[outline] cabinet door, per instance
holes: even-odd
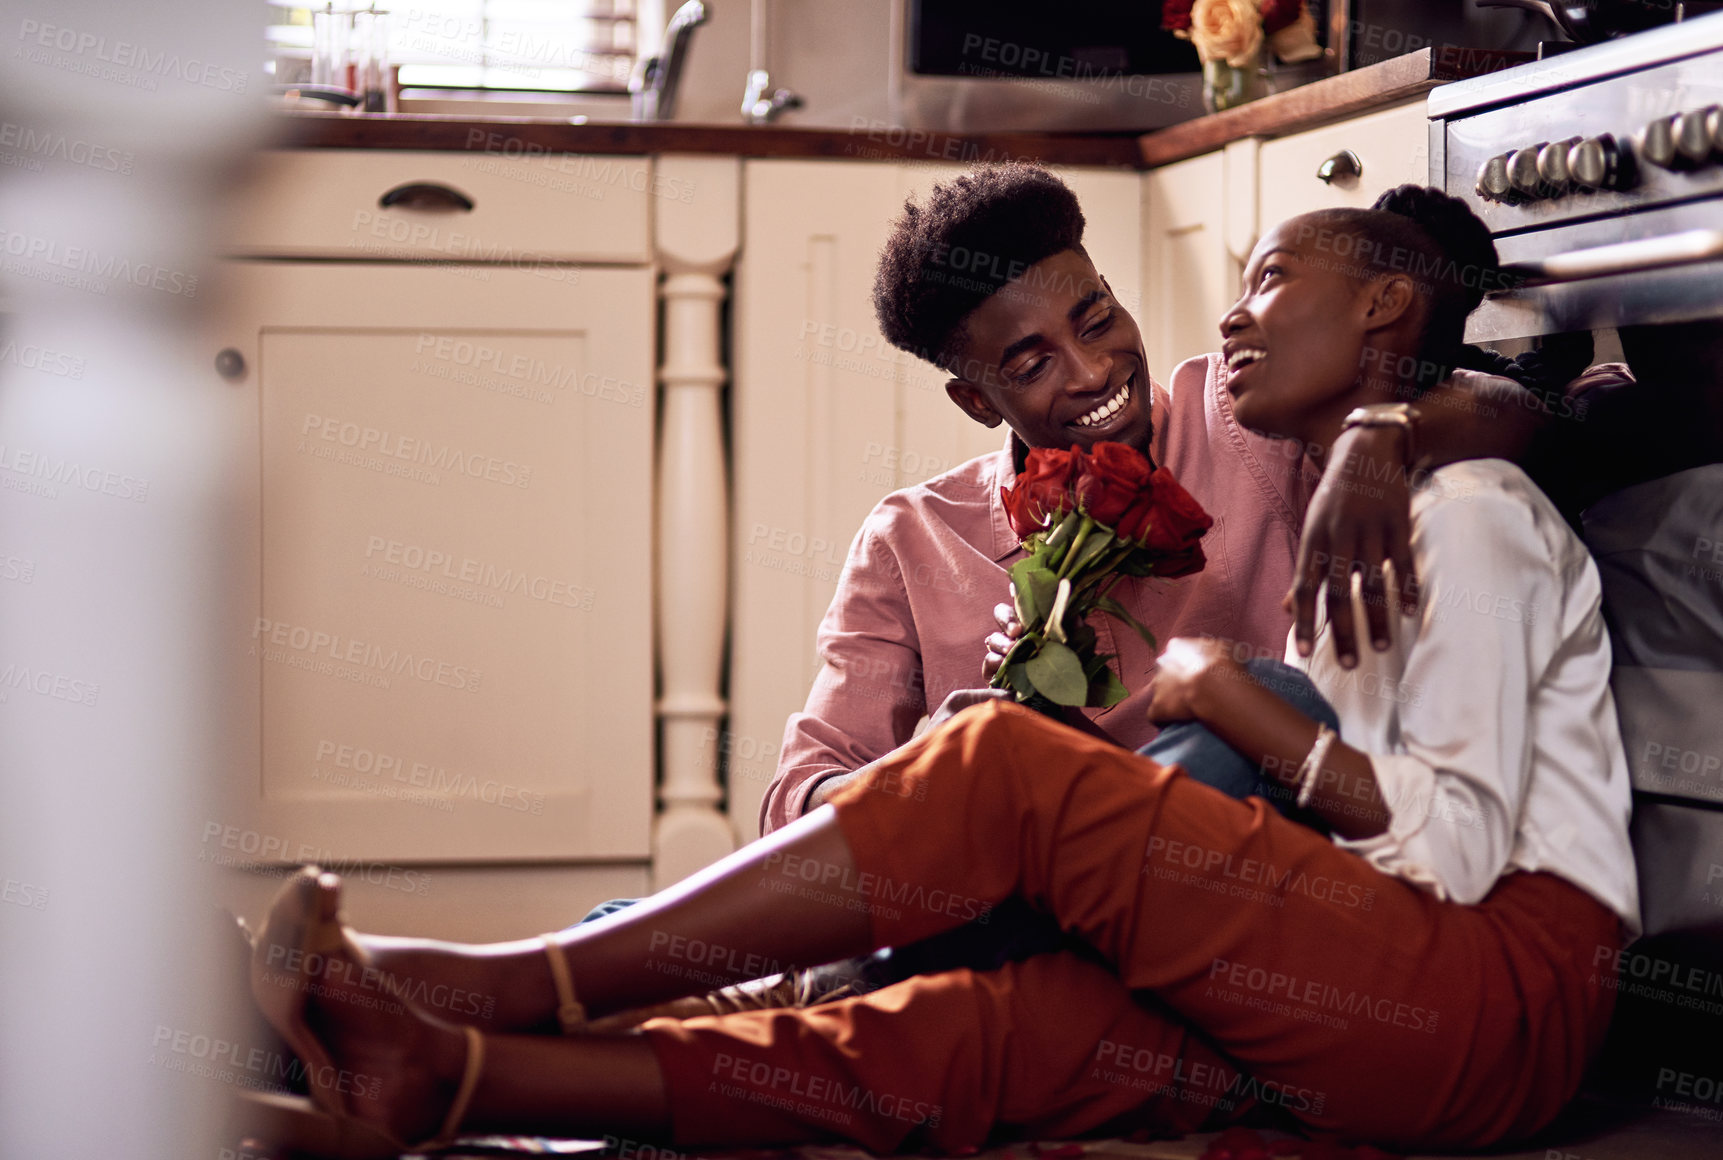
[[[1145,276],[1148,289],[1144,312],[1144,340],[1150,368],[1160,382],[1167,383],[1174,367],[1187,358],[1216,349],[1218,320],[1237,296],[1236,263],[1228,256],[1228,187],[1225,155],[1218,151],[1150,171],[1145,177]]]
[[[240,552],[251,564],[223,645],[244,655],[253,681],[235,731],[232,814],[251,830],[258,860],[392,861],[647,857],[653,785],[651,632],[652,274],[646,269],[423,267],[228,262],[227,304],[218,343],[242,353],[247,371],[232,387],[233,421],[247,425],[257,456],[236,473],[240,501],[257,514]]]
[[[802,707],[819,664],[814,641],[854,536],[871,509],[889,491],[914,484],[1002,446],[1004,433],[972,422],[945,396],[945,374],[884,342],[875,319],[870,293],[880,250],[907,197],[965,170],[963,166],[879,165],[850,162],[755,161],[745,169],[744,237],[736,274],[734,424],[735,534],[729,735],[723,747],[732,820],[745,838],[755,834],[759,801],[775,773],[786,717]],[[1069,169],[1060,174],[1078,195],[1087,217],[1086,247],[1121,301],[1135,314],[1142,300],[1140,185],[1137,174]]]
[[[1259,154],[1258,219],[1263,231],[1292,216],[1324,207],[1368,207],[1383,191],[1403,183],[1428,183],[1428,127],[1424,100],[1419,100],[1336,124],[1263,143]],[[1316,175],[1323,162],[1344,150],[1351,150],[1361,162],[1362,175],[1326,183]]]

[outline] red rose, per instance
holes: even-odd
[[[1029,452],[1024,469],[1011,488],[1001,488],[1001,497],[1010,524],[1021,540],[1046,528],[1050,514],[1070,510],[1074,505],[1071,490],[1082,452],[1074,447],[1070,451],[1037,447]]]
[[[1173,32],[1188,31],[1191,26],[1191,11],[1195,0],[1165,0],[1162,5],[1161,14],[1161,26],[1164,30]]]
[[[1270,36],[1294,23],[1298,18],[1304,6],[1303,0],[1260,0],[1259,9],[1262,19],[1264,34]]]
[[[1159,555],[1154,562],[1153,576],[1169,579],[1180,577],[1202,571],[1206,566],[1206,556],[1200,543],[1178,552]]]
[[[1150,548],[1171,551],[1187,548],[1198,543],[1213,525],[1213,520],[1196,500],[1182,486],[1168,469],[1162,467],[1155,470],[1152,480],[1158,512],[1145,542]]]
[[[1151,477],[1152,491],[1144,494],[1122,517],[1118,531],[1155,551],[1169,555],[1187,553],[1194,548],[1196,552],[1194,571],[1201,567],[1200,540],[1214,522],[1167,468],[1156,468]],[[1157,564],[1156,573],[1162,575],[1182,575],[1168,570]]]
[[[1101,442],[1094,445],[1080,462],[1074,488],[1081,509],[1098,523],[1116,529],[1121,518],[1140,494],[1149,491],[1153,468],[1147,458],[1134,448],[1115,442]]]

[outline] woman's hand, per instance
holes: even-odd
[[[1250,680],[1249,675],[1232,656],[1228,645],[1216,639],[1179,637],[1169,640],[1160,657],[1147,717],[1158,724],[1194,719],[1205,720],[1217,696],[1223,696],[1226,683]]]
[[[1002,603],[995,606],[994,613],[999,630],[986,638],[987,651],[983,663],[983,673],[987,680],[991,681],[1003,663],[1004,659],[1022,632],[1022,627],[1016,616],[1014,606],[1008,603]]]
[[[1358,427],[1344,432],[1334,446],[1306,516],[1295,565],[1294,584],[1283,603],[1295,616],[1295,637],[1300,655],[1308,657],[1313,646],[1317,594],[1326,581],[1325,604],[1338,660],[1347,669],[1357,662],[1357,634],[1351,598],[1352,574],[1360,573],[1370,641],[1377,650],[1388,648],[1390,641],[1389,602],[1410,616],[1416,614],[1418,603],[1417,583],[1410,544],[1410,491],[1401,432],[1391,427]],[[1385,564],[1391,564],[1398,589],[1390,595]]]

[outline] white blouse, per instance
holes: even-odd
[[[1367,754],[1393,820],[1385,833],[1361,840],[1334,839],[1383,871],[1462,904],[1478,903],[1508,870],[1547,871],[1570,881],[1616,913],[1634,935],[1639,929],[1637,882],[1627,828],[1630,812],[1628,770],[1609,684],[1611,659],[1596,565],[1550,502],[1516,466],[1501,460],[1468,460],[1441,468],[1413,495],[1412,548],[1423,590],[1418,616],[1392,616],[1396,639],[1380,654],[1369,643],[1361,597],[1353,595],[1359,634],[1359,665],[1350,671],[1339,667],[1320,600],[1314,653],[1302,660],[1289,640],[1287,662],[1306,670],[1340,715],[1342,740]]]

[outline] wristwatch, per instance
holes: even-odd
[[[1421,413],[1416,406],[1405,402],[1367,404],[1356,407],[1344,417],[1342,424],[1342,432],[1357,427],[1398,427],[1405,433],[1404,465],[1409,469],[1417,462],[1417,426],[1421,418]]]

